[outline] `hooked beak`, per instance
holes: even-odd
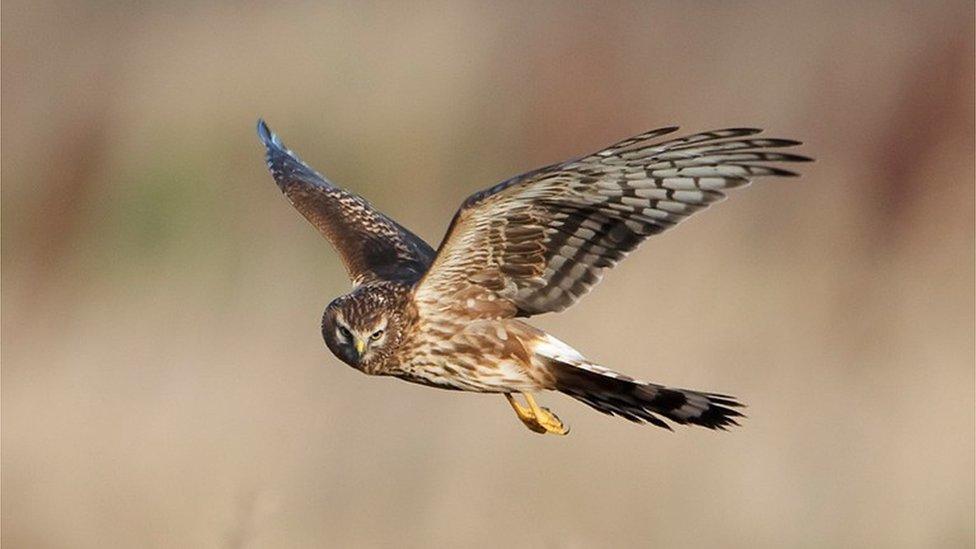
[[[364,341],[357,337],[354,340],[354,345],[357,353],[360,358],[363,356],[365,349],[366,345]]]

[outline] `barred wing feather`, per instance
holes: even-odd
[[[417,302],[442,309],[456,299],[496,302],[495,316],[526,316],[563,310],[585,295],[604,273],[650,236],[667,230],[698,211],[724,198],[727,190],[747,185],[753,177],[797,175],[769,163],[809,161],[806,157],[775,150],[800,144],[796,141],[754,137],[761,129],[737,128],[705,132],[674,139],[660,140],[677,130],[676,126],[648,131],[585,157],[545,167],[513,178],[469,197],[458,210],[429,271],[417,285]],[[483,312],[485,308],[466,308]]]
[[[276,183],[294,207],[331,242],[340,255],[354,285],[379,280],[415,283],[427,270],[434,258],[434,251],[426,242],[376,209],[364,198],[334,185],[306,164],[271,131],[263,120],[259,120],[257,131],[265,147],[268,167]]]

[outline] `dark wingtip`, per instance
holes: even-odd
[[[728,137],[738,137],[754,135],[761,133],[765,130],[761,128],[749,127],[733,127],[720,130],[716,131],[729,134]]]
[[[730,427],[738,426],[740,425],[736,418],[747,418],[744,414],[738,411],[725,406],[719,405],[713,403],[705,413],[690,422],[711,429],[726,430]]]
[[[281,190],[285,192],[287,187],[298,182],[307,186],[327,187],[331,185],[323,176],[308,166],[293,152],[286,147],[276,133],[272,131],[263,119],[259,118],[257,122],[256,130],[259,138],[266,148],[265,158],[269,170]]]
[[[769,159],[770,161],[781,162],[810,162],[814,160],[810,157],[796,154],[786,153],[774,153]]]
[[[257,133],[263,144],[268,148],[281,148],[282,145],[277,135],[271,130],[263,119],[259,117],[257,124]]]

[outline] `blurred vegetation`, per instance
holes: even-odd
[[[151,3],[14,1],[2,4],[2,427],[2,543],[11,547],[330,546],[796,546],[971,547],[974,542],[974,10],[972,2],[816,3],[304,3]],[[752,124],[806,143],[800,152],[816,157],[799,180],[760,182],[689,223],[646,244],[577,307],[536,322],[599,361],[640,377],[684,387],[731,392],[751,405],[746,426],[727,435],[687,429],[670,434],[604,417],[555,394],[541,398],[575,429],[565,441],[529,435],[500,398],[438,391],[358,375],[327,354],[317,331],[322,307],[349,286],[336,256],[280,195],[267,174],[253,128],[261,115],[311,164],[436,244],[457,205],[470,193],[517,173],[590,151],[646,129],[677,123],[691,131]]]

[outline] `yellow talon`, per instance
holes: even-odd
[[[526,400],[528,408],[521,406],[512,394],[505,393],[505,396],[521,421],[531,430],[536,433],[547,434],[565,435],[569,433],[569,428],[564,425],[555,414],[551,412],[548,408],[540,407],[529,393],[521,393]]]
[[[531,430],[537,433],[544,434],[548,431],[537,421],[535,416],[529,408],[524,407],[519,404],[512,394],[505,393],[505,395],[508,401],[516,413],[519,419]]]

